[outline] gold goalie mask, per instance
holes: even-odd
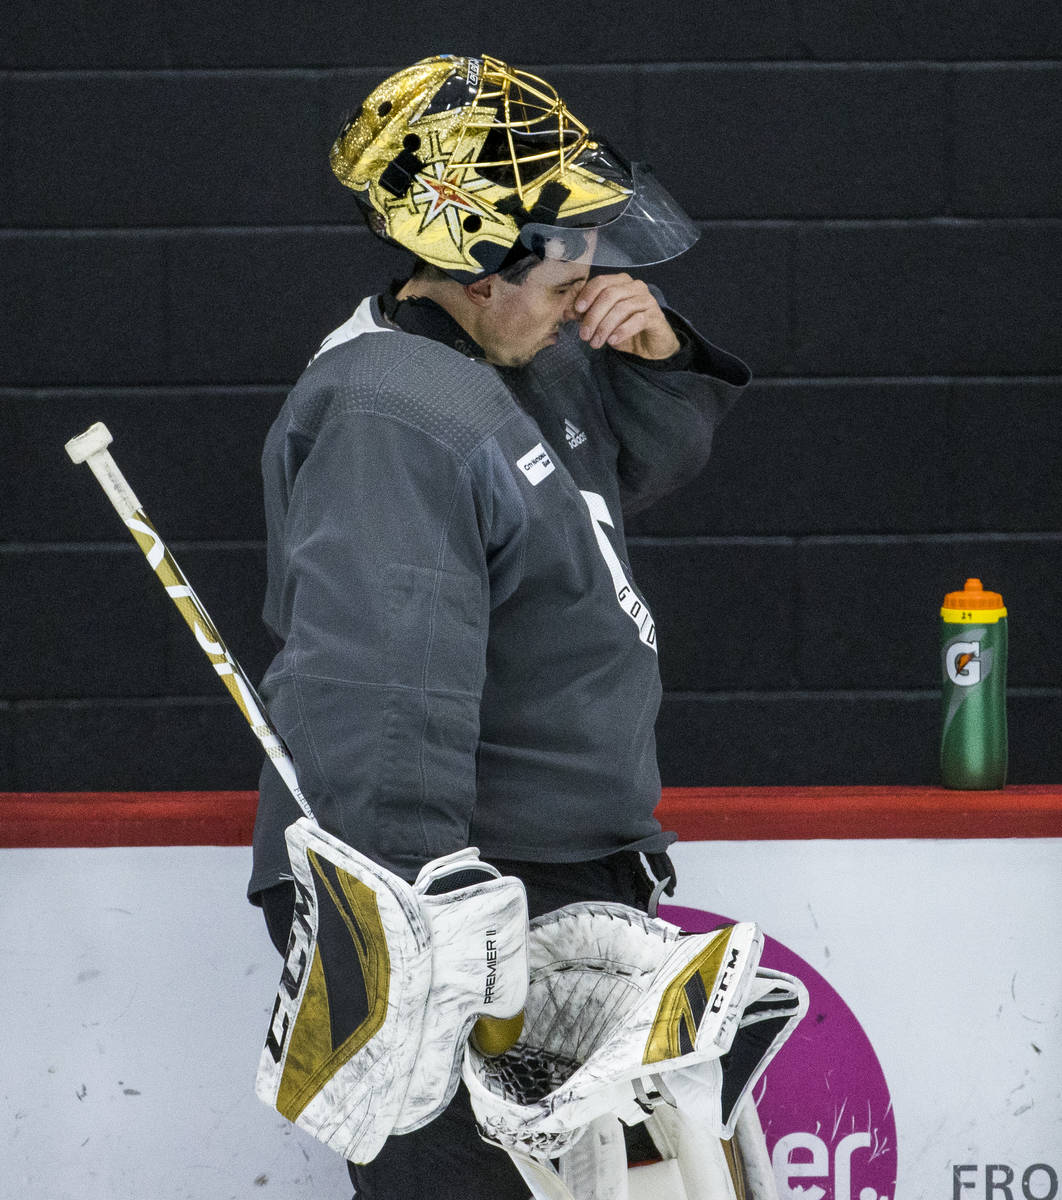
[[[695,243],[699,231],[645,164],[630,164],[572,115],[549,83],[488,56],[476,58],[445,55],[422,60],[381,83],[345,125],[330,154],[333,172],[355,193],[370,230],[465,283],[507,267],[530,254],[616,268],[645,266],[675,257]]]

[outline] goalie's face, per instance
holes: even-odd
[[[517,367],[526,365],[542,350],[556,342],[562,325],[575,318],[574,303],[589,276],[589,267],[584,263],[547,259],[531,269],[520,283],[509,283],[497,274],[470,286],[467,291],[476,305],[478,327],[475,333],[488,361],[500,366]]]

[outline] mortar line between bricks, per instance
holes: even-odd
[[[1017,532],[957,531],[936,533],[897,533],[881,534],[867,533],[823,535],[819,534],[801,535],[796,539],[801,545],[813,545],[817,546],[850,544],[903,545],[919,544],[928,545],[965,543],[1000,544],[1039,543],[1062,543],[1062,531],[1025,531]]]
[[[628,535],[627,546],[674,549],[689,548],[715,548],[745,546],[772,547],[791,547],[837,545],[931,545],[964,543],[1001,544],[1042,543],[1062,543],[1062,531],[985,532],[960,530],[947,532],[895,533],[856,532],[841,534],[832,534],[696,535]]]
[[[270,381],[231,383],[202,383],[179,381],[174,383],[72,384],[35,383],[22,385],[0,385],[0,401],[32,398],[45,401],[102,395],[129,399],[149,393],[161,395],[185,394],[212,397],[251,396],[264,390],[284,394],[291,389],[292,383]],[[1057,385],[1062,382],[1062,373],[1033,375],[935,375],[799,376],[763,374],[754,377],[752,386],[770,388],[827,386],[832,387],[879,386],[970,385],[996,386],[1009,384],[1025,386]]]
[[[906,374],[900,375],[836,376],[757,375],[752,383],[769,387],[790,386],[814,386],[823,385],[848,387],[862,385],[924,385],[929,384],[945,386],[963,384],[999,385],[1004,384],[1036,385],[1062,382],[1062,374],[1015,375],[930,375]]]
[[[29,712],[47,709],[88,710],[97,707],[106,707],[136,709],[145,708],[161,708],[217,707],[235,712],[231,697],[225,694],[217,697],[192,695],[182,696],[165,695],[159,696],[116,697],[64,697],[9,700],[9,707],[16,712]]]
[[[149,393],[168,396],[176,394],[188,398],[202,394],[208,398],[270,391],[281,397],[290,392],[295,382],[293,378],[284,380],[263,380],[255,383],[209,384],[179,380],[167,383],[155,380],[138,383],[89,383],[78,385],[42,381],[0,387],[0,401],[31,398],[46,401],[98,396],[130,399]],[[1027,386],[1056,386],[1062,382],[1062,374],[1034,375],[985,375],[951,376],[918,374],[889,376],[798,376],[774,375],[754,376],[750,387],[769,389],[786,388],[885,386],[912,387],[931,385],[996,386],[1004,385]]]
[[[140,556],[141,550],[129,539],[108,541],[83,541],[29,542],[22,541],[0,542],[0,553],[37,554],[98,553],[114,553]],[[207,550],[242,551],[246,550],[261,551],[266,547],[265,539],[257,540],[240,539],[231,541],[220,538],[212,540],[202,539],[184,541],[173,539],[167,541],[167,546],[176,553],[193,553]]]
[[[744,534],[726,535],[677,535],[673,537],[665,535],[641,535],[633,534],[626,537],[627,546],[662,547],[673,549],[701,546],[715,546],[722,545],[735,546],[792,547],[799,541],[799,537],[795,535],[766,534],[761,536]]]
[[[665,697],[676,700],[712,703],[737,700],[796,701],[831,699],[867,700],[872,699],[924,700],[930,698],[939,700],[940,688],[927,687],[919,689],[825,689],[674,691],[665,689]],[[28,712],[49,709],[87,710],[95,707],[134,708],[168,707],[173,709],[205,706],[232,709],[231,697],[226,696],[166,696],[116,697],[112,696],[67,698],[63,697],[1,700],[0,707],[17,712]],[[1062,687],[1027,686],[1007,688],[1008,697],[1018,699],[1043,699],[1062,698]]]
[[[927,533],[892,533],[856,532],[841,534],[798,534],[628,535],[627,546],[671,549],[741,547],[798,547],[804,545],[887,545],[977,543],[1045,543],[1062,542],[1062,531],[965,531],[959,530]],[[0,543],[0,554],[33,554],[106,553],[136,556],[140,551],[130,541],[117,538],[113,540],[34,542],[17,540]],[[175,553],[196,553],[202,551],[262,551],[266,544],[264,539],[229,539],[219,538],[187,540],[171,539],[166,543]]]
[[[138,384],[102,384],[96,383],[51,385],[37,384],[21,386],[9,385],[0,386],[0,401],[32,396],[36,400],[52,400],[71,399],[83,396],[89,398],[96,395],[111,396],[143,397],[147,393],[157,393],[160,397],[179,392],[227,399],[236,396],[250,397],[267,390],[282,393],[290,390],[291,385],[286,383],[196,383],[180,382],[171,384],[150,383]]]
[[[904,71],[913,67],[938,69],[942,71],[956,70],[987,71],[1006,69],[1023,70],[1058,70],[1062,65],[1061,57],[996,59],[947,59],[931,58],[875,59],[855,58],[821,59],[793,58],[726,60],[646,62],[624,64],[624,69],[644,69],[649,72],[676,74],[688,70],[707,69],[733,72],[767,70],[819,71],[824,72],[848,69],[865,70]],[[565,70],[580,70],[585,64],[569,64]]]
[[[710,703],[718,703],[737,700],[787,701],[830,700],[855,700],[864,701],[869,699],[922,701],[928,699],[940,700],[940,686],[935,688],[889,689],[842,689],[744,690],[681,691],[664,689],[664,697],[676,700]],[[1007,687],[1008,699],[1049,699],[1062,696],[1062,687]]]
[[[1019,70],[1057,70],[1062,64],[1062,58],[949,59],[936,57],[893,59],[839,58],[835,59],[763,58],[746,59],[630,61],[603,63],[551,63],[526,61],[524,68],[593,74],[618,73],[639,70],[654,74],[704,70],[734,72],[767,70],[825,72],[849,69],[868,71],[903,71],[911,68],[978,71]],[[325,77],[363,74],[378,79],[407,65],[403,60],[392,63],[269,65],[234,64],[209,66],[191,64],[175,66],[127,67],[33,66],[0,68],[0,83],[27,80],[124,80],[202,76],[217,79],[266,77],[314,80]]]
[[[996,214],[911,216],[895,215],[874,216],[796,215],[753,217],[720,217],[696,218],[695,225],[711,229],[808,229],[865,230],[891,228],[904,230],[1015,227],[1029,227],[1038,231],[1062,226],[1062,216],[1051,214]],[[345,234],[356,237],[371,237],[369,230],[349,222],[293,222],[285,224],[182,225],[106,226],[9,226],[0,228],[0,240],[30,239],[123,238],[133,240],[159,237],[192,238],[203,236],[272,236],[286,234]]]

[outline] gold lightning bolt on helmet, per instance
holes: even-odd
[[[486,55],[478,58],[445,55],[425,59],[382,82],[344,126],[329,155],[333,171],[355,194],[371,230],[465,283],[499,270],[530,254],[613,267],[637,267],[667,260],[687,250],[699,236],[695,226],[645,164],[630,164],[572,115],[549,83]]]

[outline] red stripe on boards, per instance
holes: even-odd
[[[924,787],[828,787],[664,788],[657,815],[665,829],[675,830],[682,841],[904,838],[1002,838],[1062,837],[1062,785],[1030,785],[980,792]],[[0,847],[75,847],[157,845],[249,845],[257,796],[252,790],[215,792],[31,793],[0,793]]]
[[[665,827],[675,829],[683,840],[766,840],[938,838],[952,839],[1062,836],[1062,785],[1027,785],[991,791],[960,791],[934,787],[851,786],[847,787],[690,788],[665,790],[657,815]]]
[[[232,792],[0,793],[0,847],[80,847],[170,845],[249,845],[258,793],[251,791]]]

